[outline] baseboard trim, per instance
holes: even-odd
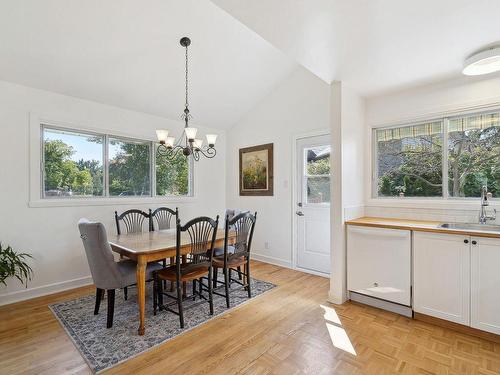
[[[419,313],[414,313],[414,319],[427,323],[446,328],[450,329],[466,334],[495,342],[500,344],[500,335],[484,331],[478,329],[442,319]]]
[[[85,276],[85,277],[64,281],[46,285],[12,292],[0,295],[0,306],[22,301],[52,294],[76,288],[84,286],[91,285],[93,281],[91,276]]]
[[[253,253],[252,252],[251,257],[251,258],[259,261],[283,267],[292,269],[292,266],[291,261],[284,260],[282,259],[264,255]]]

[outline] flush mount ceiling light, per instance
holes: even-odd
[[[474,54],[465,60],[463,72],[464,75],[481,75],[490,73],[500,71],[500,46],[496,46],[480,52]]]

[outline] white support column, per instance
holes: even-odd
[[[333,303],[340,304],[346,301],[346,267],[345,244],[342,195],[342,82],[332,82],[330,86],[330,123],[332,151],[331,164],[332,170],[331,193],[332,198],[331,203],[331,271],[330,282],[329,301]]]

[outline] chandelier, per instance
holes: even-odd
[[[189,110],[188,93],[188,47],[192,41],[187,37],[183,37],[180,41],[181,46],[185,48],[185,107],[181,117],[185,123],[183,134],[177,140],[173,137],[169,135],[169,131],[164,129],[156,130],[157,137],[160,144],[157,149],[157,157],[165,157],[168,159],[175,159],[180,152],[186,157],[193,156],[194,160],[198,161],[201,155],[207,158],[213,158],[216,154],[215,143],[218,135],[213,134],[206,134],[207,145],[203,145],[203,139],[196,138],[197,132],[197,128],[189,127],[189,121],[192,117]]]

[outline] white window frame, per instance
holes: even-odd
[[[189,174],[188,178],[189,188],[189,194],[185,196],[171,196],[156,195],[156,151],[157,141],[153,139],[110,130],[49,119],[30,112],[29,121],[29,146],[28,150],[29,170],[28,174],[29,188],[28,206],[33,207],[48,207],[118,205],[173,203],[192,202],[196,200],[196,196],[194,180],[196,166],[192,159],[189,160]],[[103,195],[88,197],[45,197],[44,190],[44,169],[43,134],[44,129],[51,129],[100,136],[104,136],[103,153]],[[150,172],[151,194],[147,196],[127,196],[123,197],[109,196],[108,156],[108,143],[110,137],[126,141],[148,142],[150,146]]]
[[[477,201],[478,197],[453,197],[449,195],[448,176],[448,133],[449,123],[451,119],[475,115],[485,115],[493,113],[499,113],[500,107],[494,107],[484,110],[460,111],[452,114],[448,114],[438,117],[430,117],[424,120],[420,119],[414,122],[408,121],[398,124],[394,124],[387,126],[379,126],[373,127],[371,137],[372,145],[371,164],[372,168],[371,185],[371,199],[377,201],[405,201],[409,202],[416,201],[459,202],[473,202]],[[377,130],[398,128],[423,124],[441,121],[443,128],[443,143],[442,166],[442,197],[384,197],[378,195],[378,165],[377,160],[378,150],[378,146],[376,138],[376,134]],[[496,206],[500,203],[500,197],[493,197],[492,204]]]

